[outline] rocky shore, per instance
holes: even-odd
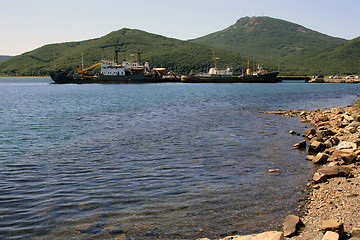
[[[360,80],[358,79],[352,78],[348,79],[344,78],[332,78],[334,79],[329,78],[325,78],[324,81],[324,83],[350,83],[350,84],[352,83],[356,84],[360,83]]]
[[[285,218],[281,231],[268,232],[245,236],[229,236],[221,240],[280,240],[284,239],[299,240],[336,240],[341,239],[360,240],[360,112],[352,106],[339,108],[309,111],[311,110],[294,110],[271,112],[268,113],[301,118],[301,121],[309,123],[313,127],[305,131],[303,140],[292,147],[308,152],[306,160],[311,161],[315,164],[316,168],[312,181],[308,186],[308,194],[306,198],[305,203],[299,210],[298,216],[290,215]],[[293,131],[290,130],[290,134],[298,134]]]

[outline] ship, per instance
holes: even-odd
[[[252,73],[249,64],[248,60],[248,67],[246,71],[246,74],[236,75],[233,74],[233,70],[229,67],[225,69],[219,69],[217,66],[217,61],[220,59],[214,56],[216,55],[213,52],[213,57],[215,64],[215,68],[210,68],[207,73],[196,73],[192,72],[188,75],[181,75],[181,81],[185,83],[272,83],[281,82],[281,79],[276,78],[280,72],[271,72],[264,70],[262,66],[258,65],[258,70]]]
[[[172,72],[167,73],[164,67],[150,69],[148,61],[141,65],[141,53],[139,49],[138,56],[136,61],[129,61],[124,60],[121,64],[118,61],[118,50],[115,50],[115,58],[113,61],[103,60],[85,69],[78,66],[74,74],[71,74],[63,70],[47,70],[52,80],[57,84],[92,84],[90,83],[105,84],[130,83],[148,83],[171,82],[180,82],[181,80]],[[100,65],[101,65],[101,70],[100,74],[95,74],[90,70]]]
[[[253,72],[251,72],[251,70],[249,66],[249,60],[248,62],[248,67],[246,71],[246,74],[241,74],[243,75],[238,76],[239,80],[239,82],[250,83],[273,83],[282,82],[282,79],[278,78],[279,72],[277,71],[270,71],[263,69],[263,66],[258,64],[257,71]]]

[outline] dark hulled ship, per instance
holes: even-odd
[[[187,83],[272,83],[281,82],[281,80],[277,78],[279,72],[269,72],[263,69],[262,67],[258,66],[258,71],[252,73],[248,63],[246,74],[238,75],[233,75],[233,72],[231,68],[223,69],[219,69],[217,66],[217,61],[220,58],[216,58],[214,54],[213,57],[215,63],[215,67],[210,69],[207,73],[190,73],[189,75],[185,75],[181,76],[181,81]]]
[[[63,70],[48,70],[49,74],[53,81],[58,84],[83,84],[98,83],[102,84],[129,83],[146,83],[169,82],[181,81],[172,73],[167,74],[165,68],[156,68],[150,69],[148,61],[141,65],[140,50],[138,53],[137,61],[133,61],[127,62],[125,59],[120,65],[118,62],[117,50],[115,50],[115,57],[114,61],[103,60],[85,69],[78,67],[75,73],[73,74],[68,73]],[[101,71],[99,75],[92,73],[91,69],[101,65]]]

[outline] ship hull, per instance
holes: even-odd
[[[255,75],[251,75],[233,76],[219,75],[199,76],[195,75],[183,76],[181,77],[181,81],[187,83],[272,83],[281,82],[281,80],[277,78],[279,72],[270,72],[268,73],[261,74]]]
[[[244,75],[239,77],[240,81],[246,83],[271,83],[282,82],[282,80],[277,77],[279,73],[280,72],[268,72],[266,73],[254,75]]]
[[[181,76],[181,81],[185,83],[235,83],[239,81],[239,78],[236,76],[202,76],[190,75],[188,76]]]
[[[68,73],[61,71],[50,70],[52,71],[48,71],[50,76],[54,82],[54,83],[59,84],[129,84],[133,83],[134,84],[148,83],[171,82],[181,81],[175,77],[173,78],[164,78],[160,76],[156,75],[133,74],[129,75],[112,76],[106,75],[94,76],[96,75],[89,76],[77,74],[75,75],[66,74]]]

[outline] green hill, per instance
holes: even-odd
[[[245,17],[240,19],[233,25],[221,31],[217,32],[190,41],[203,44],[221,49],[225,49],[242,55],[251,58],[267,63],[271,63],[273,67],[277,66],[289,70],[298,70],[292,63],[297,59],[305,56],[318,50],[343,44],[346,40],[329,36],[306,28],[302,26],[282,20],[268,17]]]
[[[263,64],[267,70],[280,70],[280,75],[312,75],[320,73],[327,75],[360,74],[360,38],[349,41],[340,38],[336,38],[311,30],[299,25],[282,20],[268,17],[246,17],[240,19],[233,25],[221,31],[188,41],[183,41],[145,32],[144,31],[124,28],[110,33],[102,37],[84,41],[63,43],[46,45],[32,51],[11,58],[0,63],[0,75],[23,76],[47,75],[46,69],[54,69],[54,59],[56,59],[56,68],[72,72],[81,64],[81,57],[83,52],[85,67],[93,65],[104,58],[109,60],[113,60],[115,47],[120,50],[119,55],[120,60],[125,59],[130,60],[140,49],[142,53],[142,60],[149,62],[151,67],[165,67],[180,74],[186,74],[192,71],[205,71],[214,65],[212,58],[212,50],[216,49],[216,56],[220,58],[219,67],[232,66],[235,73],[240,73],[242,69],[247,67],[247,59],[250,58],[252,67],[258,63]],[[94,71],[99,72],[99,66]]]
[[[169,70],[173,70],[179,73],[187,73],[191,70],[199,71],[204,70],[213,66],[212,51],[211,47],[203,46],[198,44],[165,37],[158,35],[148,33],[143,31],[124,28],[99,38],[84,41],[63,43],[46,45],[34,50],[12,58],[4,62],[0,63],[0,73],[8,75],[46,75],[46,69],[54,69],[54,58],[57,69],[63,69],[69,71],[74,71],[77,66],[81,65],[81,57],[83,52],[85,67],[90,66],[98,62],[103,58],[113,60],[115,47],[119,49],[119,59],[130,59],[132,54],[136,54],[140,48],[142,55],[142,60],[149,62],[151,67],[165,67]],[[217,51],[216,54],[220,59],[219,63],[220,67],[225,67],[227,64],[234,67],[234,70],[240,71],[241,67],[246,67],[246,59],[234,54],[224,51]],[[99,67],[95,70],[99,72]]]
[[[294,61],[294,63],[300,66],[304,66],[305,69],[312,69],[315,64],[320,73],[328,75],[345,75],[360,74],[360,37],[351,40],[346,42],[338,46],[334,47],[326,48],[309,55],[305,58]]]

